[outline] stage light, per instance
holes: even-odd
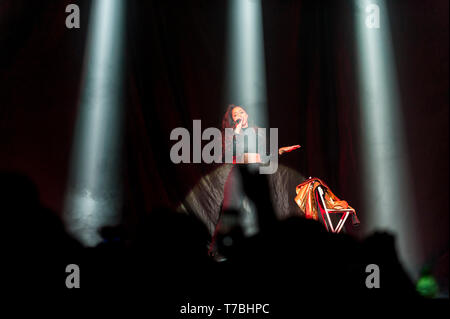
[[[227,81],[226,79],[227,91],[224,98],[231,104],[242,105],[252,117],[258,126],[268,128],[267,115],[266,79],[265,68],[264,45],[263,32],[261,0],[232,0],[230,3],[228,22],[227,57]]]
[[[435,278],[432,273],[432,269],[429,265],[425,265],[421,270],[421,272],[420,277],[416,283],[416,291],[422,296],[426,298],[434,298],[438,297],[439,293],[439,286]]]
[[[122,133],[122,92],[125,1],[119,0],[95,0],[92,4],[92,9],[90,17],[87,44],[85,54],[81,90],[71,155],[71,163],[67,188],[64,212],[64,220],[67,230],[84,244],[91,246],[97,244],[101,239],[97,232],[99,228],[106,225],[114,225],[120,221],[121,192],[120,183],[120,152]]]
[[[361,110],[361,124],[360,128],[362,159],[364,166],[364,174],[363,179],[365,220],[360,223],[366,235],[377,229],[388,230],[396,235],[398,252],[402,262],[411,277],[416,277],[419,264],[419,256],[413,192],[411,190],[411,179],[409,175],[408,158],[405,142],[402,114],[396,75],[396,68],[391,41],[388,14],[384,1],[355,0],[355,7],[357,12],[355,22],[358,52],[359,96],[359,102]]]
[[[268,128],[266,86],[263,30],[262,17],[262,10],[260,0],[231,0],[229,9],[228,22],[227,54],[226,87],[227,87],[224,98],[227,104],[233,104],[243,106],[256,126],[263,128]],[[247,204],[243,210],[242,216],[241,220],[246,223],[246,228],[249,229],[248,236],[258,232],[258,225],[257,216],[252,203],[245,198],[242,201]],[[240,187],[239,171],[235,178],[237,181],[235,187]],[[268,129],[265,136],[269,137]]]

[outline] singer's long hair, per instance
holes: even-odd
[[[222,135],[222,156],[225,156],[225,129],[234,127],[234,122],[232,118],[232,110],[237,106],[234,104],[229,104],[224,115],[222,119],[222,127],[221,131]]]
[[[222,129],[223,133],[225,132],[225,128],[230,128],[234,127],[234,122],[232,118],[232,110],[238,105],[233,104],[229,104],[231,105],[228,105],[227,109],[223,117],[222,122]],[[246,110],[242,107],[245,111],[247,111]]]

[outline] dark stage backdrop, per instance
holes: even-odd
[[[219,127],[225,104],[241,102],[228,100],[223,95],[226,56],[227,2],[222,0],[166,1],[127,1],[126,95],[126,133],[123,154],[123,179],[125,187],[124,220],[132,226],[138,216],[160,206],[177,208],[203,178],[219,169],[219,165],[193,164],[171,164],[169,153],[173,142],[169,140],[170,131],[176,127],[192,128],[192,120],[201,118],[203,127]],[[278,127],[280,145],[302,144],[302,148],[280,160],[284,172],[295,172],[288,184],[302,181],[304,177],[313,176],[324,179],[338,196],[349,201],[364,222],[361,188],[361,170],[358,123],[360,105],[358,101],[355,39],[351,1],[316,1],[273,0],[263,2],[263,14],[269,120],[270,127]],[[37,183],[43,203],[60,213],[63,206],[75,117],[77,111],[90,5],[90,1],[41,1],[3,0],[0,6],[0,169],[25,172]],[[448,0],[387,1],[397,69],[414,193],[411,197],[418,213],[415,217],[420,223],[421,250],[424,261],[448,246]],[[78,30],[65,28],[65,6],[74,2],[80,6],[82,27]],[[202,218],[208,223],[215,217],[203,212]],[[296,189],[286,185],[290,192],[288,200],[293,198]]]

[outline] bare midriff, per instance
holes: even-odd
[[[257,163],[261,163],[261,158],[259,153],[243,153],[242,155],[238,156],[233,156],[233,164],[246,164]]]

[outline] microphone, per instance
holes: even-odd
[[[239,125],[241,121],[240,117],[239,119],[237,119],[235,123],[236,123],[235,126],[236,128],[237,126],[238,125]]]

